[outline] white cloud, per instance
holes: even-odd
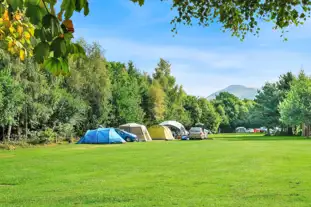
[[[203,49],[198,49],[197,45],[187,46],[172,44],[145,43],[138,40],[135,41],[121,38],[107,37],[109,36],[98,38],[83,34],[87,41],[95,41],[101,44],[105,50],[105,55],[109,60],[126,62],[132,59],[139,69],[151,73],[156,66],[159,58],[163,58],[169,61],[172,65],[172,74],[176,76],[178,84],[182,84],[187,92],[194,95],[206,96],[231,84],[241,84],[246,86],[259,88],[267,81],[275,81],[279,75],[288,71],[292,71],[297,73],[303,66],[307,73],[311,67],[311,63],[310,54],[292,50],[284,44],[285,49],[271,49],[274,45],[263,47],[259,45],[248,48],[229,45],[225,47],[222,45],[218,46],[213,46]]]
[[[303,64],[305,69],[310,68],[311,64],[311,60],[309,60],[309,54],[300,53],[291,51],[264,49],[260,48],[256,49],[240,50],[233,48],[224,49],[212,48],[201,50],[191,47],[186,47],[171,45],[143,44],[138,42],[114,38],[103,38],[97,41],[105,48],[107,56],[109,60],[124,61],[133,60],[140,69],[151,73],[160,57],[170,61],[172,65],[172,73],[176,76],[178,83],[183,84],[186,90],[194,95],[200,95],[205,96],[217,90],[232,84],[243,84],[252,87],[260,87],[264,82],[276,80],[279,75],[288,71],[298,72]]]

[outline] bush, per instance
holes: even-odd
[[[38,131],[34,131],[30,133],[30,135],[31,139],[30,139],[29,143],[36,145],[37,144],[48,144],[54,142],[56,142],[57,135],[58,134],[54,132],[53,129],[49,128],[46,128],[45,130],[37,132]]]
[[[20,140],[18,141],[8,141],[1,143],[0,144],[0,149],[9,150],[14,150],[17,148],[15,147],[27,148],[33,146],[24,140]]]
[[[56,129],[56,130],[58,133],[58,134],[61,138],[63,140],[70,142],[72,141],[72,138],[71,138],[74,131],[74,129],[72,125],[70,124],[60,124]]]

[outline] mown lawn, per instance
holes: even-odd
[[[149,143],[129,143],[122,145],[64,145],[48,147],[25,149],[18,149],[14,151],[0,151],[0,206],[93,206],[116,207],[183,206],[187,207],[206,206],[244,206],[249,207],[278,206],[282,207],[291,206],[311,206],[311,141],[295,137],[274,137],[250,136],[230,134],[218,136],[214,140],[194,141],[156,141]]]

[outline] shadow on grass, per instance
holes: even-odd
[[[311,141],[311,139],[309,138],[298,136],[226,136],[222,138],[220,136],[219,139],[231,141],[282,141],[287,141],[300,140]]]

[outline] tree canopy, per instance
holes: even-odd
[[[210,1],[202,0],[172,0],[172,9],[177,10],[177,14],[171,22],[173,25],[172,31],[177,32],[177,25],[181,23],[190,26],[196,23],[202,26],[206,27],[215,22],[222,24],[223,31],[229,32],[234,36],[244,39],[247,32],[258,36],[260,29],[260,22],[271,22],[274,29],[279,29],[284,30],[289,26],[303,24],[310,16],[311,4],[311,0],[294,0],[290,1],[280,0],[239,0],[235,1],[229,0],[208,0]],[[132,0],[133,2],[137,2],[142,6],[145,2],[145,0]]]
[[[2,0],[0,3],[0,47],[9,51],[11,55],[16,56],[23,60],[27,57],[34,55],[36,62],[42,64],[42,67],[57,75],[60,74],[68,74],[69,68],[68,56],[79,56],[85,54],[83,48],[72,42],[73,38],[74,28],[71,18],[74,12],[83,12],[85,16],[89,14],[89,0]],[[227,0],[222,1],[214,0],[170,0],[172,9],[178,12],[171,22],[173,26],[172,31],[177,33],[177,24],[191,25],[195,23],[205,27],[215,22],[221,23],[224,32],[225,31],[244,40],[246,33],[259,34],[260,26],[261,21],[272,22],[274,28],[284,30],[289,26],[303,24],[310,16],[311,4],[311,0],[295,0],[291,1],[275,0],[276,1],[246,0],[235,1]],[[135,3],[139,3],[140,6],[144,5],[145,0],[130,0]]]

